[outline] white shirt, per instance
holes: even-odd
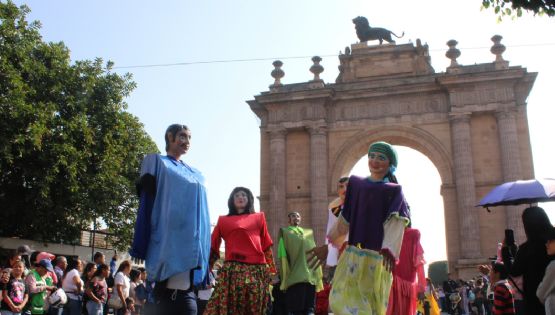
[[[191,287],[190,278],[190,271],[186,271],[174,275],[169,278],[168,281],[167,286],[166,286],[168,289],[187,290]]]
[[[83,293],[83,284],[81,280],[80,281],[79,271],[76,269],[71,269],[65,276],[62,283],[62,287],[63,289],[66,293],[67,297],[72,299],[75,300],[79,299],[78,295],[74,293],[79,292]],[[79,278],[80,288],[75,283],[74,279],[75,277]]]
[[[122,290],[123,298],[125,299],[129,297],[130,285],[130,278],[127,276],[122,272],[117,272],[114,281],[115,286],[120,285],[122,285]]]

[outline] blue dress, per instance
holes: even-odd
[[[207,284],[208,264],[210,245],[210,223],[204,178],[200,172],[181,161],[177,161],[171,157],[152,154],[146,156],[141,166],[141,182],[138,186],[140,201],[133,244],[129,254],[133,257],[144,259],[149,280],[156,281],[163,281],[178,273],[194,270],[193,284],[197,286]]]

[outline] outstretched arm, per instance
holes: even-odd
[[[340,248],[345,241],[349,231],[349,224],[343,217],[341,213],[337,221],[333,227],[332,227],[331,231],[328,235],[328,239],[330,243],[332,243],[334,247]]]

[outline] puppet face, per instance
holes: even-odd
[[[288,219],[289,217],[289,224],[293,226],[297,226],[300,225],[301,220],[301,216],[299,213],[295,212],[290,214],[289,213]]]
[[[191,134],[190,130],[183,129],[176,133],[175,137],[169,136],[170,141],[169,146],[168,152],[181,156],[187,153],[190,147]]]
[[[368,163],[370,172],[373,178],[378,178],[383,179],[389,171],[390,162],[388,158],[384,154],[377,152],[370,152],[368,156]]]
[[[248,198],[247,193],[241,190],[239,190],[233,195],[234,201],[234,205],[238,212],[243,212],[246,207],[248,203]]]

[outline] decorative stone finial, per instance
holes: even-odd
[[[507,62],[503,59],[502,55],[506,48],[504,45],[500,43],[503,37],[499,35],[494,35],[491,39],[494,44],[490,49],[491,53],[495,55],[496,56],[495,63],[500,63]]]
[[[458,67],[459,65],[456,59],[461,55],[461,54],[460,50],[455,47],[459,43],[455,40],[448,40],[447,44],[449,48],[445,55],[446,55],[447,58],[451,59],[451,63],[449,67]]]
[[[277,87],[282,85],[281,80],[281,78],[283,78],[285,74],[283,70],[281,68],[283,64],[283,62],[279,60],[277,60],[272,63],[272,64],[275,68],[271,73],[271,75],[275,80],[273,84],[274,87]]]
[[[318,56],[314,56],[311,60],[312,60],[314,64],[311,66],[309,70],[314,74],[314,77],[312,81],[323,81],[320,79],[320,75],[324,70],[324,69],[322,65],[320,65],[320,63],[322,60],[322,58]]]

